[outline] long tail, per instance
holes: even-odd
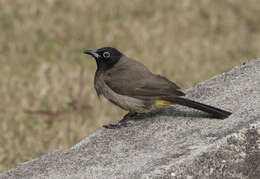
[[[163,100],[165,100],[173,102],[173,103],[189,107],[206,112],[213,115],[215,117],[220,119],[224,119],[228,117],[228,116],[232,114],[232,113],[215,107],[208,105],[197,102],[187,99],[179,97],[168,97]]]

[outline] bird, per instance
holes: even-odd
[[[147,113],[154,109],[176,104],[192,108],[211,114],[215,118],[224,119],[233,113],[209,105],[194,101],[184,97],[185,93],[181,91],[180,87],[162,75],[152,73],[144,64],[134,59],[128,57],[115,48],[111,47],[105,47],[95,50],[84,50],[84,54],[87,54],[91,56],[95,59],[97,66],[94,79],[94,87],[99,98],[102,95],[112,103],[129,112],[120,120],[114,124],[104,125],[105,128],[113,129],[125,126],[125,121],[136,117],[140,114]]]

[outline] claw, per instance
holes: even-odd
[[[140,113],[129,113],[127,114],[119,121],[117,123],[105,125],[103,127],[107,129],[117,129],[123,127],[127,127],[127,122],[131,120],[141,120],[145,118],[144,114]]]
[[[127,124],[124,122],[117,122],[119,123],[105,125],[102,127],[109,129],[117,129],[123,127],[127,127]]]

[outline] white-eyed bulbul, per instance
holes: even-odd
[[[124,55],[117,49],[110,47],[105,47],[97,50],[85,50],[84,53],[90,55],[95,58],[97,65],[97,69],[95,74],[94,85],[98,96],[102,95],[116,105],[129,112],[125,117],[116,124],[107,125],[106,128],[114,128],[119,127],[122,123],[126,119],[139,113],[149,112],[153,109],[175,104],[177,104],[193,108],[206,112],[212,115],[213,117],[221,119],[227,118],[232,113],[227,111],[214,107],[187,99],[183,97],[185,95],[176,84],[172,82],[165,77],[151,72],[148,68],[141,63]]]

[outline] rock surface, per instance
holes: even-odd
[[[199,84],[193,88],[187,91],[187,97],[191,99],[232,111],[233,113],[230,117],[224,120],[220,120],[211,118],[206,114],[192,109],[180,106],[175,106],[154,111],[147,115],[145,120],[131,122],[127,127],[114,130],[106,129],[102,129],[90,136],[85,138],[71,149],[51,153],[20,165],[15,168],[0,174],[0,178],[15,178],[19,179],[24,178],[53,178],[57,179],[62,178],[96,178],[100,179],[125,178],[213,178],[260,178],[260,58],[247,63],[240,67],[235,68],[229,72],[219,75],[205,82]]]

